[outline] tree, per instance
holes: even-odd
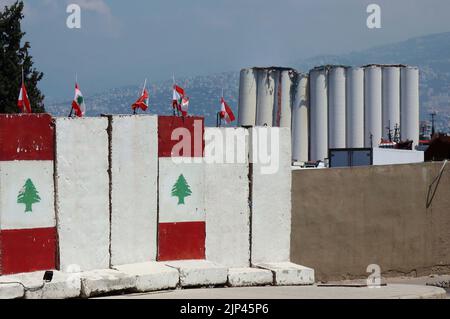
[[[174,185],[172,189],[172,196],[178,197],[178,205],[183,205],[185,204],[184,199],[192,194],[190,187],[187,182],[183,174],[181,174],[178,179],[176,183]]]
[[[40,202],[41,199],[31,179],[27,179],[17,198],[17,203],[21,204],[25,204],[25,212],[32,212],[32,204]]]
[[[25,42],[22,46],[21,43],[25,33],[21,31],[21,21],[24,17],[23,13],[24,3],[21,1],[16,1],[13,5],[4,7],[3,11],[0,11],[0,113],[17,113],[21,111],[17,106],[17,102],[22,80],[22,66],[24,73],[24,80],[25,84],[31,104],[32,111],[35,113],[41,113],[45,111],[43,102],[44,98],[37,86],[38,82],[43,78],[43,73],[37,71],[33,66],[32,56],[28,52],[30,48],[30,42]]]

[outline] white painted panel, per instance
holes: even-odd
[[[250,232],[249,181],[248,177],[249,171],[248,162],[240,163],[225,163],[226,155],[222,164],[214,163],[215,155],[206,151],[210,149],[222,149],[231,156],[238,148],[246,150],[246,154],[248,158],[248,131],[244,129],[222,128],[205,128],[205,160],[210,164],[205,164],[206,174],[206,259],[228,267],[242,267],[249,266],[250,260]],[[235,139],[227,145],[226,137],[235,135],[241,137]]]
[[[156,260],[157,248],[157,186],[158,150],[157,116],[113,116],[110,118],[111,124],[111,150],[112,188],[111,199],[112,203],[111,220],[111,263],[115,265],[137,263]]]
[[[84,118],[80,119],[56,118],[56,197],[61,270],[66,270],[69,265],[78,265],[83,271],[88,270],[109,268],[110,262],[109,246],[110,238],[108,155],[108,136],[107,132],[108,118]]]
[[[205,168],[204,164],[198,163],[175,163],[172,158],[159,158],[159,223],[174,222],[205,221]]]
[[[54,194],[53,167],[53,161],[9,161],[0,163],[0,229],[26,229],[55,227]]]
[[[270,150],[271,160],[275,162],[278,157],[278,164],[275,171],[264,169],[268,165],[261,162],[254,162],[253,166],[252,195],[252,215],[251,219],[252,227],[252,263],[268,262],[289,261],[290,249],[291,217],[291,153],[290,130],[287,128],[267,128],[260,127],[252,129],[252,143],[251,148],[253,161],[256,157],[255,153],[261,152],[261,145]],[[275,145],[272,149],[271,144]],[[267,136],[271,138],[264,138]]]

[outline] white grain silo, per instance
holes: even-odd
[[[246,69],[242,69],[240,73],[239,98],[238,113],[238,126],[254,126],[256,122],[256,99],[257,87],[256,78],[257,72],[252,68],[248,68]]]
[[[292,100],[291,95],[292,81],[291,76],[294,76],[295,70],[281,70],[280,81],[281,79],[279,95],[281,97],[280,110],[280,115],[276,118],[280,120],[278,121],[277,126],[282,127],[291,127],[291,114]]]
[[[308,162],[308,111],[309,107],[308,88],[308,77],[303,74],[297,74],[294,81],[295,89],[295,98],[292,107],[292,158],[293,162]]]
[[[381,142],[382,132],[382,72],[380,66],[371,65],[365,67],[365,143],[365,147],[372,147],[377,148]]]
[[[347,115],[346,128],[346,143],[348,148],[364,148],[364,69],[359,67],[351,67],[347,69],[346,84]]]
[[[382,112],[383,116],[382,127],[382,135],[386,140],[389,136],[389,132],[391,132],[391,137],[393,137],[395,127],[400,125],[400,67],[396,66],[383,66],[382,71]]]
[[[271,73],[274,80],[274,102],[272,114],[272,126],[277,127],[279,126],[280,119],[281,113],[281,100],[282,102],[281,93],[281,69],[277,68],[271,68]]]
[[[328,76],[328,110],[329,114],[328,121],[328,140],[329,148],[346,148],[346,76],[345,67],[331,67]]]
[[[270,69],[258,69],[257,84],[257,99],[256,122],[256,126],[272,126],[273,114],[274,101],[275,85],[275,72]]]
[[[419,137],[419,71],[417,67],[412,67],[408,66],[401,69],[401,122],[400,126],[401,138],[403,140],[410,140],[414,141],[414,146],[418,145]]]
[[[310,160],[314,161],[323,160],[328,157],[328,108],[327,85],[327,67],[319,67],[310,71],[310,129]]]

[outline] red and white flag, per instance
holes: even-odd
[[[220,116],[223,120],[224,118],[227,124],[228,124],[234,121],[235,119],[235,117],[232,110],[229,105],[225,102],[224,98],[222,96],[221,101],[221,107]]]
[[[19,95],[18,102],[18,106],[22,112],[23,113],[30,113],[32,112],[30,103],[26,89],[25,85],[22,81],[22,84]]]
[[[180,110],[182,114],[183,117],[186,117],[188,113],[189,101],[189,97],[183,97],[181,103]]]
[[[173,108],[178,110],[181,111],[181,108],[182,100],[185,95],[184,89],[176,85],[174,85],[173,88],[173,100],[172,104]]]
[[[83,96],[81,92],[77,83],[76,82],[75,90],[75,94],[74,99],[72,103],[72,107],[75,112],[75,115],[78,117],[82,117],[85,115],[86,111],[86,107],[85,105]]]
[[[146,88],[145,90],[145,87],[140,97],[132,106],[133,111],[134,111],[138,108],[143,109],[141,110],[146,111],[148,107],[149,99],[149,94]]]

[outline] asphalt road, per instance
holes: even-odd
[[[388,284],[379,288],[355,287],[331,287],[307,286],[265,287],[233,288],[189,289],[180,289],[168,291],[107,297],[105,298],[149,299],[394,299],[405,298],[409,299],[428,298],[446,298],[445,289],[422,285],[400,284]]]

